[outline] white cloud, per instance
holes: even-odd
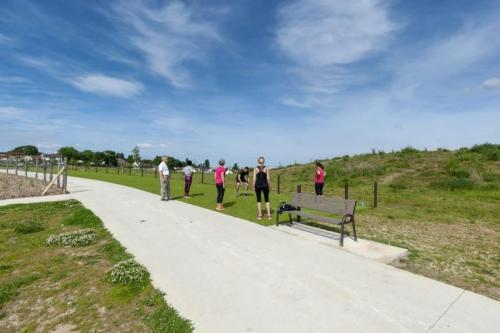
[[[332,0],[308,0],[306,1],[296,1],[285,5],[279,9],[278,16],[277,42],[282,51],[297,63],[316,66],[353,63],[364,58],[385,45],[387,38],[396,26],[389,20],[385,6],[387,1],[373,0],[354,1]]]
[[[299,108],[311,108],[311,105],[307,103],[300,101],[299,101],[294,98],[283,98],[281,101],[283,105]]]
[[[185,67],[185,63],[189,61],[204,62],[207,48],[215,42],[222,41],[214,24],[203,18],[202,14],[194,8],[178,1],[172,1],[161,7],[152,6],[143,2],[128,3],[120,3],[114,7],[114,11],[125,26],[132,28],[130,40],[135,47],[143,54],[151,71],[161,76],[174,86],[184,88],[192,85],[192,80],[189,72]]]
[[[0,119],[14,119],[21,118],[25,115],[26,111],[22,109],[15,107],[9,106],[5,106],[7,107],[0,107]]]
[[[153,146],[153,144],[149,143],[140,143],[136,144],[137,147],[145,149],[152,148]]]
[[[98,94],[119,97],[131,97],[138,94],[142,89],[142,84],[108,76],[101,74],[92,74],[88,75],[77,77],[70,82],[78,88],[84,91]]]
[[[500,89],[500,78],[496,77],[492,78],[490,78],[486,80],[481,84],[481,88],[486,89]]]
[[[13,41],[13,39],[2,34],[0,34],[0,45],[8,45],[12,43]]]

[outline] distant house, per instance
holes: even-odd
[[[132,167],[135,168],[140,168],[141,165],[140,162],[135,161],[132,163]]]
[[[127,162],[126,160],[121,158],[117,158],[117,162],[118,166],[124,166]]]

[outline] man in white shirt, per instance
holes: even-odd
[[[161,189],[161,200],[164,201],[168,201],[170,198],[170,182],[169,171],[167,163],[168,161],[168,157],[164,156],[161,163],[159,164],[158,169],[160,177]]]

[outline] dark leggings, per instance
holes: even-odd
[[[188,195],[189,194],[192,181],[192,176],[185,176],[185,185],[184,192],[185,190],[185,195]]]
[[[264,187],[266,188],[256,188],[255,190],[257,199],[257,203],[258,201],[260,203],[262,200],[261,194],[263,193],[264,195],[264,199],[267,204],[269,201],[269,187]]]
[[[225,190],[222,184],[218,184],[216,185],[217,189],[217,204],[221,204],[222,203]]]
[[[316,195],[323,195],[323,191],[324,183],[315,183],[315,189]]]

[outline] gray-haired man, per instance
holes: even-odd
[[[168,161],[168,157],[164,156],[161,163],[159,164],[158,169],[160,177],[161,189],[161,200],[166,201],[170,199],[170,192],[169,171],[167,163]]]

